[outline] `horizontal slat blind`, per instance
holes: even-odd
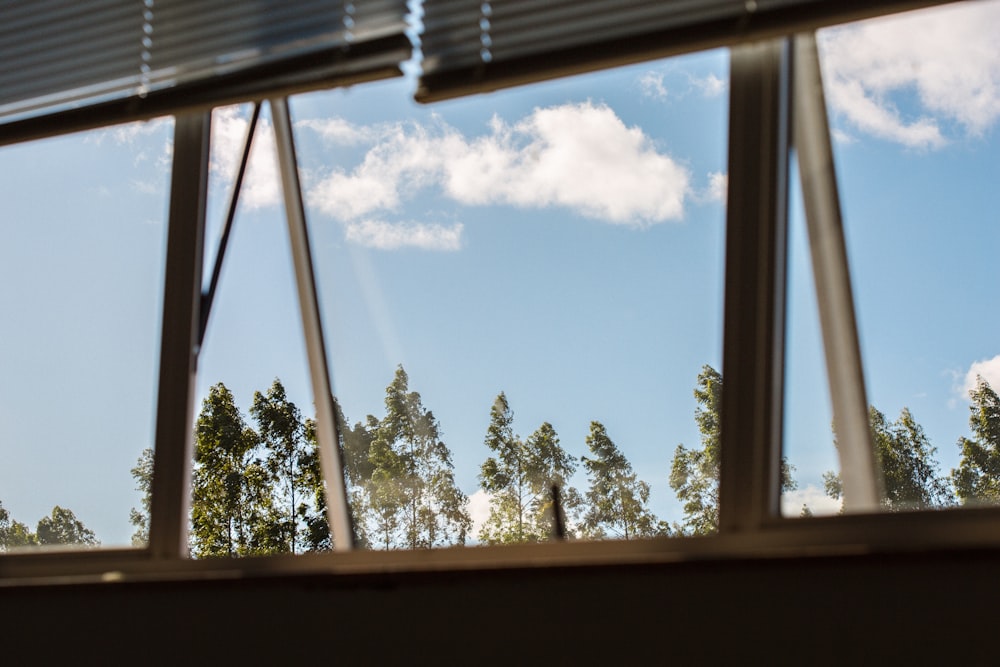
[[[211,105],[213,89],[219,101],[232,101],[233,95],[265,96],[273,92],[267,88],[293,82],[297,89],[365,80],[366,68],[379,76],[409,57],[409,44],[405,36],[407,0],[0,0],[0,125],[96,105],[114,109],[108,101],[132,99],[132,110],[150,106],[161,112],[169,112],[171,91],[197,91],[197,105]],[[186,97],[178,106],[190,104]]]
[[[4,0],[0,5],[0,115],[7,115],[25,109],[74,101],[86,97],[95,98],[125,94],[139,85],[142,46],[143,6],[134,0],[93,0],[89,2],[68,2],[64,0]]]
[[[787,33],[899,10],[943,3],[915,0],[424,0],[423,32],[421,36],[423,73],[416,97],[422,102],[485,91],[580,72]]]

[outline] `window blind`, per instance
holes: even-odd
[[[411,47],[405,34],[406,0],[105,0],[6,0],[0,4],[0,142],[28,138],[50,126],[50,133],[168,113],[181,109],[227,103],[283,93],[352,83],[399,74],[399,64],[410,57]],[[48,119],[58,115],[58,127]]]
[[[426,102],[522,84],[554,77],[763,38],[896,11],[942,3],[930,1],[896,0],[425,0],[421,40],[423,72],[415,98]]]

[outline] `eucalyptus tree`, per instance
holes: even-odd
[[[38,546],[37,536],[32,532],[28,526],[12,518],[8,510],[6,510],[0,502],[0,552],[26,547]]]
[[[56,505],[50,515],[39,520],[35,533],[39,546],[56,545],[74,545],[90,547],[100,546],[100,542],[93,531],[87,528],[75,515],[71,510]]]
[[[592,420],[586,442],[592,457],[583,456],[582,461],[589,480],[589,488],[586,494],[587,509],[583,518],[584,535],[591,537],[612,537],[631,539],[662,534],[665,528],[648,508],[650,489],[647,483],[638,479],[630,463],[608,435],[603,424]]]
[[[688,449],[681,444],[677,446],[671,468],[670,483],[678,498],[683,503],[684,519],[678,527],[684,533],[698,535],[710,534],[718,529],[719,444],[720,440],[721,402],[723,384],[721,374],[709,365],[704,365],[698,376],[694,395],[697,403],[695,418],[701,436],[701,447]]]
[[[455,482],[450,450],[440,437],[440,427],[432,412],[424,408],[420,395],[409,390],[407,372],[399,365],[392,381],[387,387],[385,400],[386,414],[376,425],[373,419],[368,419],[373,431],[369,450],[370,476],[362,483],[358,499],[364,508],[364,531],[373,546],[385,548],[427,548],[450,544],[464,544],[471,522],[466,506],[467,498],[458,488]]]
[[[576,460],[561,447],[557,433],[549,422],[545,422],[525,441],[513,433],[513,414],[505,395],[502,391],[495,400],[490,412],[490,421],[484,442],[494,455],[483,463],[480,470],[480,482],[491,498],[489,515],[478,536],[484,542],[491,544],[541,541],[550,537],[554,531],[553,484],[560,489],[563,509],[571,512],[580,504],[579,493],[567,485],[567,481],[576,469]]]
[[[315,441],[307,441],[302,414],[296,405],[288,399],[284,385],[276,378],[266,393],[254,392],[250,413],[255,422],[259,445],[262,449],[263,463],[269,477],[270,497],[268,512],[260,531],[269,551],[297,553],[303,546],[304,533],[308,530],[307,521],[314,512],[313,498],[308,489],[309,483],[307,467],[310,448],[315,450]]]
[[[922,427],[915,419],[909,409],[904,406],[897,420],[890,422],[884,413],[869,405],[869,424],[872,440],[875,463],[881,477],[880,507],[886,512],[929,509],[951,506],[955,501],[947,477],[938,473],[939,464],[934,457],[936,450],[931,444]],[[829,471],[823,475],[826,494],[835,499],[842,498],[842,482],[839,474]]]
[[[952,470],[952,478],[957,495],[963,504],[995,504],[1000,502],[1000,398],[985,379],[977,377],[976,387],[969,392],[971,400],[969,421],[972,438],[963,437],[957,442],[962,455],[958,468]]]
[[[196,557],[215,556],[238,556],[271,552],[271,546],[266,521],[272,510],[269,489],[270,475],[265,466],[256,456],[258,436],[246,423],[236,404],[232,393],[222,382],[211,387],[196,422],[195,431],[195,461],[192,479],[191,537],[192,552]]]
[[[154,453],[152,448],[146,447],[141,453],[135,467],[130,470],[131,474],[136,483],[136,490],[140,491],[142,495],[139,508],[131,508],[129,519],[135,530],[131,538],[132,545],[138,547],[146,546],[149,540],[149,522],[151,503],[151,491],[152,485]]]

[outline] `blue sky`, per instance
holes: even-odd
[[[412,103],[413,79],[404,79],[300,96],[292,105],[334,385],[349,420],[382,415],[382,397],[398,363],[440,422],[462,490],[476,498],[489,408],[497,392],[506,392],[522,437],[550,420],[570,454],[583,455],[590,420],[599,420],[653,490],[653,510],[670,521],[682,518],[667,481],[674,447],[698,445],[692,390],[702,364],[720,367],[729,56],[721,50],[428,106]],[[907,405],[938,448],[943,471],[957,464],[956,440],[968,430],[964,389],[977,372],[1000,383],[1000,353],[993,262],[998,247],[1000,54],[994,35],[1000,4],[980,4],[830,30],[821,41],[870,400],[892,419]],[[4,183],[0,343],[0,500],[16,519],[32,525],[56,504],[71,508],[108,546],[129,542],[128,509],[139,502],[129,470],[152,439],[171,131],[170,121],[156,121],[0,149],[0,182]],[[229,385],[243,409],[278,376],[306,414],[312,411],[268,117],[264,118],[200,365],[199,399],[215,381]],[[793,196],[786,449],[801,489],[786,504],[836,511],[821,495],[821,474],[836,465],[804,227],[797,196]],[[216,112],[208,246],[211,261],[249,108]]]

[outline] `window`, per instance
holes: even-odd
[[[535,41],[521,50],[500,48],[504,35],[531,36],[508,28],[502,3],[470,3],[471,29],[449,32],[450,19],[427,0],[424,61],[416,96],[427,102],[703,48],[730,45],[728,164],[719,159],[723,131],[673,135],[638,117],[651,112],[669,120],[671,111],[655,111],[673,89],[668,78],[679,62],[706,68],[686,79],[693,97],[725,85],[716,53],[561,81],[483,99],[497,107],[489,118],[465,99],[441,104],[399,126],[390,112],[403,88],[397,82],[291,98],[291,115],[282,95],[323,85],[346,84],[384,76],[399,63],[401,33],[372,32],[381,56],[330,74],[312,60],[283,62],[265,88],[245,89],[246,79],[221,77],[227,93],[207,97],[204,89],[134,95],[129,104],[58,110],[50,120],[18,117],[0,127],[5,142],[71,128],[96,126],[164,109],[176,113],[165,278],[149,547],[99,558],[14,555],[0,560],[0,573],[103,572],[214,567],[184,561],[191,427],[198,413],[195,391],[207,392],[226,356],[244,352],[214,336],[234,324],[209,318],[207,338],[200,340],[208,265],[201,260],[207,174],[232,154],[209,155],[207,106],[214,106],[216,139],[244,123],[248,113],[217,105],[273,94],[262,122],[274,126],[278,168],[264,188],[281,179],[293,269],[281,274],[300,304],[307,370],[290,360],[289,395],[299,407],[316,399],[315,435],[335,546],[344,551],[352,541],[347,501],[353,500],[360,538],[389,547],[449,544],[440,531],[415,539],[402,528],[362,522],[356,511],[375,496],[351,480],[351,438],[372,435],[353,426],[374,408],[386,386],[421,393],[421,428],[455,413],[455,437],[479,448],[453,448],[457,486],[472,489],[489,410],[500,391],[519,420],[516,432],[526,439],[548,416],[534,407],[565,388],[567,398],[552,401],[592,415],[622,399],[615,381],[641,391],[676,362],[678,383],[652,389],[674,396],[694,388],[702,362],[725,375],[719,430],[717,539],[648,540],[636,545],[540,544],[533,553],[517,549],[444,550],[430,558],[372,553],[246,561],[240,569],[331,567],[398,569],[491,563],[570,563],[668,559],[680,554],[749,554],[772,550],[828,547],[848,539],[875,548],[979,544],[997,518],[992,511],[927,514],[919,539],[891,516],[868,515],[785,522],[781,515],[782,487],[795,503],[782,454],[801,476],[800,491],[818,487],[816,462],[800,463],[798,444],[781,449],[781,434],[795,433],[796,414],[783,412],[784,396],[795,407],[803,363],[797,341],[811,313],[800,301],[803,263],[798,249],[791,265],[791,375],[785,388],[786,214],[789,185],[799,180],[791,156],[817,177],[802,189],[811,220],[835,210],[823,149],[807,142],[828,137],[823,115],[796,108],[794,122],[813,121],[806,130],[792,128],[791,102],[807,98],[809,38],[771,39],[789,32],[901,9],[902,3],[879,3],[845,16],[829,2],[705,3],[705,16],[692,23],[674,17],[598,42]],[[494,171],[496,162],[534,166],[551,157],[537,140],[543,126],[563,132],[582,119],[620,134],[599,146],[616,151],[597,161],[648,159],[647,168],[623,179],[622,189],[653,172],[666,181],[688,175],[690,203],[631,196],[612,205],[594,196],[612,175],[581,173],[572,190],[558,190],[538,168],[507,187]],[[841,478],[846,497],[871,510],[877,503],[860,361],[851,361],[855,376],[831,382],[831,396],[855,407],[837,414],[862,426],[843,430]],[[539,334],[564,326],[545,299],[566,302],[565,320],[578,329],[603,313],[615,319],[587,329],[593,343],[572,335],[553,342]],[[812,257],[841,275],[819,304],[850,296],[843,258],[828,247]],[[685,354],[662,358],[646,338],[630,337],[669,324]],[[850,299],[822,328],[827,341],[851,342]],[[263,277],[230,263],[217,307],[233,308],[233,285]],[[533,223],[525,212],[538,205],[581,211],[584,224],[553,219]],[[643,241],[672,234],[678,246],[636,243],[634,230],[602,224],[620,216],[646,224]],[[637,459],[640,472],[660,466],[661,487],[676,440],[656,444],[659,460]],[[724,117],[720,105],[693,109],[683,123],[708,128]],[[233,242],[232,257],[269,237],[244,233],[254,215],[245,216]],[[614,292],[594,267],[605,253],[614,278],[640,279]],[[308,504],[302,517],[287,495],[288,521],[307,527],[322,507]],[[713,198],[728,177],[725,239]],[[246,412],[252,390],[268,391],[259,378],[250,378],[235,401]],[[686,226],[652,225],[679,208],[693,217]],[[338,405],[349,421],[340,424],[345,456],[336,456],[334,418]],[[500,371],[495,390],[477,385],[487,361]],[[243,191],[244,213],[268,194],[253,190],[256,173]],[[632,121],[610,101],[630,94],[639,111]],[[610,421],[637,409],[654,395],[622,401]],[[573,154],[558,165],[563,174],[586,163],[586,155]],[[448,59],[467,32],[473,42],[468,57]],[[675,292],[650,289],[651,282],[675,280],[686,288]],[[801,223],[793,209],[792,248],[801,249]],[[690,330],[660,318],[693,313]],[[259,539],[288,538],[276,505],[275,532]],[[438,496],[420,511],[445,512],[447,502]],[[564,270],[553,271],[548,263],[571,248]],[[448,383],[470,387],[447,405]],[[212,215],[223,210],[215,189],[208,193]],[[631,90],[614,91],[627,72],[634,72]],[[690,429],[678,440],[693,447],[700,434]],[[450,208],[426,198],[429,192],[444,193]],[[844,186],[845,210],[852,215],[851,183]],[[486,224],[518,207],[517,219]],[[714,475],[709,473],[706,499],[714,503]],[[719,274],[718,249],[725,242],[724,276]],[[537,398],[521,409],[515,391]],[[701,158],[683,146],[713,147]],[[243,554],[229,545],[207,555]],[[692,267],[713,266],[699,282]],[[484,248],[489,254],[454,252],[454,248]],[[565,384],[547,384],[547,376],[566,375]],[[608,85],[607,100],[588,90]],[[368,53],[351,40],[348,55]],[[301,65],[316,77],[295,79]],[[209,233],[207,256],[213,257],[215,234]],[[580,374],[581,358],[594,366]]]

